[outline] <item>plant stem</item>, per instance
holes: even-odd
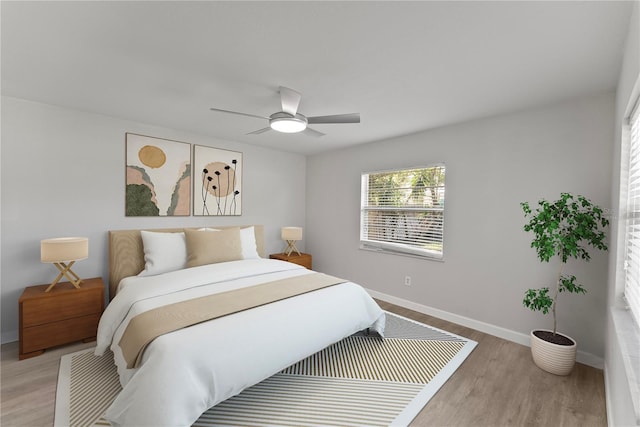
[[[556,285],[555,294],[553,300],[552,308],[553,320],[553,331],[554,337],[556,334],[556,327],[557,323],[556,316],[556,308],[557,300],[559,293],[560,286],[562,274],[562,270],[563,266],[562,260],[560,260],[559,264],[558,277]]]

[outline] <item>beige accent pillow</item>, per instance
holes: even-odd
[[[230,228],[214,232],[201,231],[185,229],[185,233],[187,252],[187,267],[191,267],[243,259],[241,239],[240,236],[240,228]]]

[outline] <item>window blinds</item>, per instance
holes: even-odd
[[[443,251],[444,202],[445,194],[445,168],[442,164],[433,167],[400,170],[375,173],[366,173],[362,175],[361,230],[361,248],[374,249],[430,257],[441,258]]]
[[[630,134],[627,200],[626,244],[625,265],[625,297],[635,320],[640,326],[640,112],[637,104],[630,118]]]

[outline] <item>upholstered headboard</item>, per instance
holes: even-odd
[[[135,230],[113,230],[108,232],[109,254],[109,298],[112,299],[115,295],[118,284],[123,278],[139,274],[145,267],[143,243],[139,228]],[[264,240],[264,227],[261,225],[254,225],[257,249],[258,253],[261,257],[265,257]],[[167,228],[163,229],[143,229],[156,232],[181,232],[185,228]],[[223,229],[230,228],[233,226],[216,226],[215,229]],[[243,228],[252,226],[248,225],[239,227]],[[197,227],[188,227],[192,229],[197,229]]]

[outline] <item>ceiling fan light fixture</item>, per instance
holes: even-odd
[[[288,133],[295,133],[300,132],[305,130],[307,126],[307,121],[301,118],[297,117],[274,117],[270,119],[270,127],[274,130],[279,132]]]
[[[356,113],[306,117],[298,112],[298,108],[301,100],[301,94],[292,89],[280,86],[280,98],[282,110],[274,113],[267,117],[253,114],[216,108],[210,108],[210,110],[220,112],[268,120],[269,126],[246,134],[251,135],[261,134],[270,130],[274,130],[283,133],[298,133],[305,131],[306,136],[320,137],[326,134],[307,127],[309,123],[314,124],[337,124],[360,123],[360,114]]]

